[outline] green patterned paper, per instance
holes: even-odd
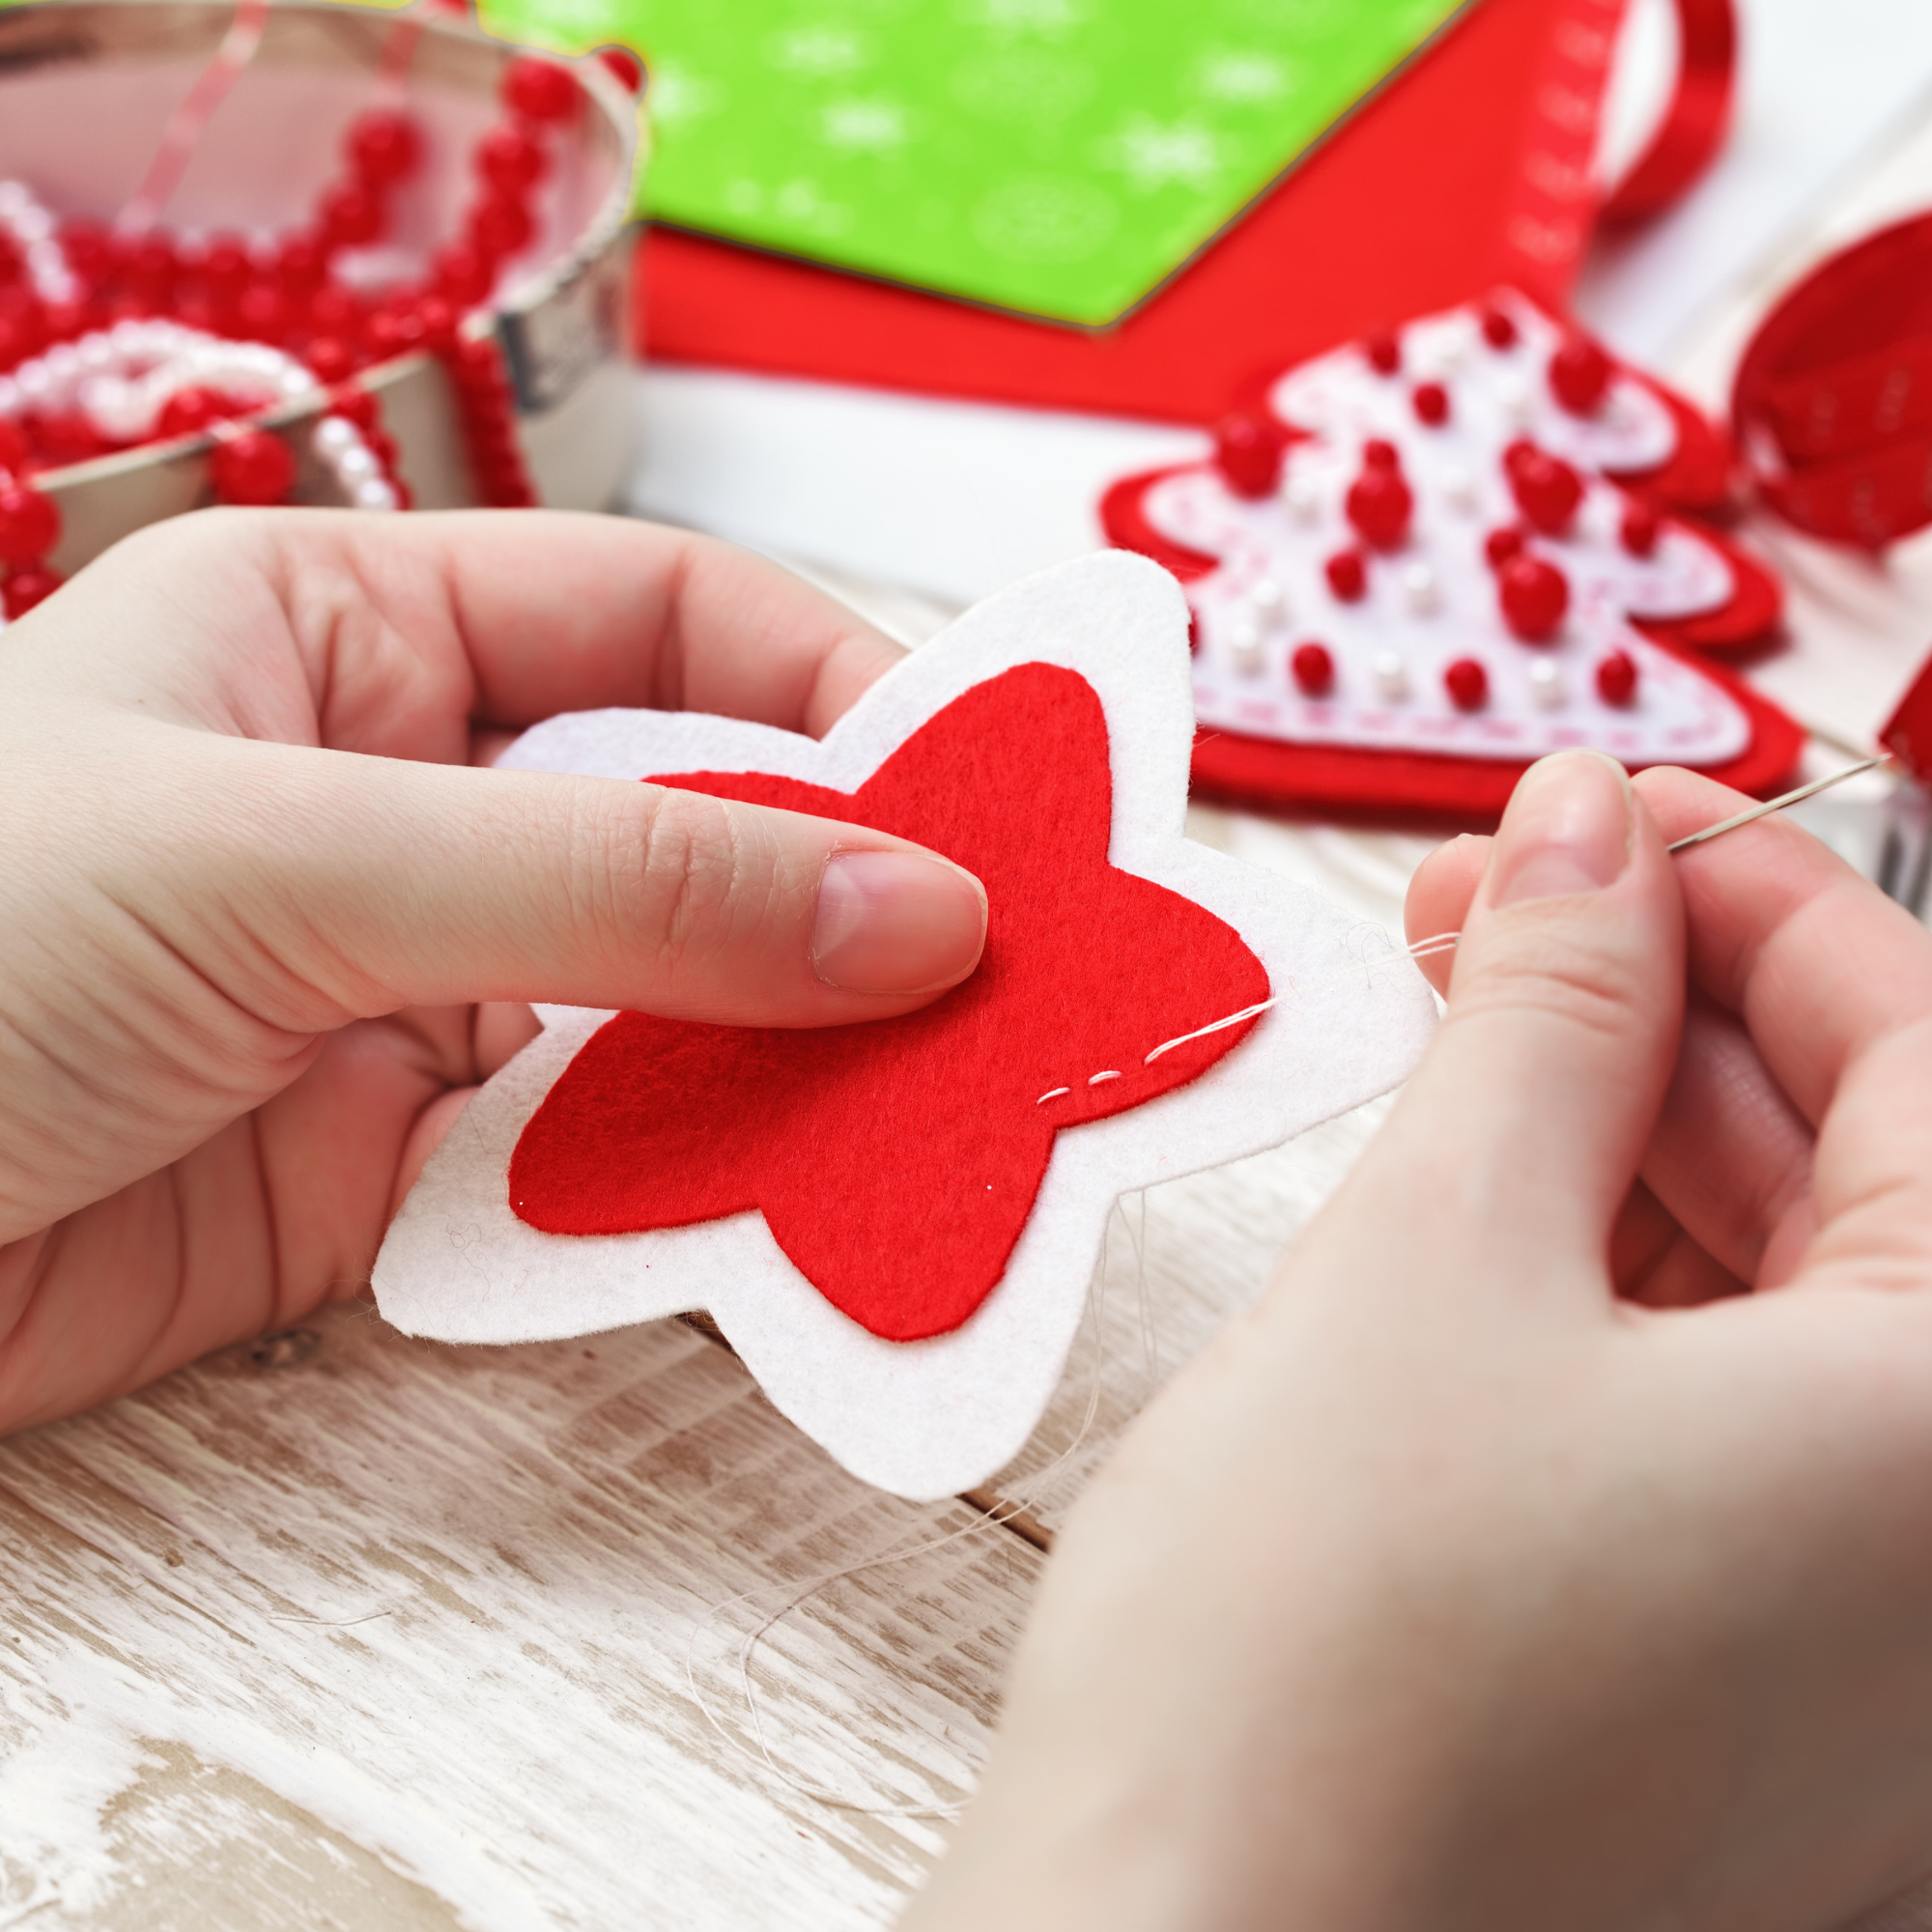
[[[1455,12],[1460,0],[487,0],[485,17],[494,30],[567,46],[624,42],[646,56],[657,144],[646,198],[651,214],[718,236],[1024,312],[1092,327],[1111,323],[1159,285]]]

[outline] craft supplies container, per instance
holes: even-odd
[[[471,188],[469,153],[499,114],[497,86],[516,49],[448,16],[297,1],[271,9],[259,50],[208,126],[162,217],[175,233],[227,230],[265,236],[303,225],[318,191],[334,174],[343,130],[374,99],[385,57],[405,72],[405,103],[424,135],[425,158],[383,243],[401,273],[458,232]],[[466,333],[497,331],[514,387],[519,439],[541,501],[556,507],[600,508],[613,497],[632,463],[637,412],[627,373],[632,211],[642,148],[638,102],[619,78],[595,59],[570,63],[585,99],[554,143],[554,162],[537,203],[538,235],[497,292],[494,313],[469,317]],[[0,179],[17,178],[61,217],[113,221],[142,180],[176,108],[210,62],[234,17],[231,6],[164,0],[43,0],[0,10]],[[208,438],[190,436],[39,473],[35,483],[59,502],[64,531],[51,564],[67,574],[137,527],[212,502]],[[463,507],[475,501],[452,390],[440,364],[412,352],[364,371],[419,507]],[[287,436],[299,466],[295,501],[341,502],[338,485],[307,448],[315,407],[292,406],[262,419]]]

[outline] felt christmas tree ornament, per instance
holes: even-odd
[[[923,842],[975,870],[989,893],[987,951],[974,977],[920,1013],[871,1026],[752,1031],[555,1009],[541,1037],[489,1082],[431,1161],[390,1231],[374,1274],[382,1313],[406,1333],[509,1344],[707,1309],[776,1404],[859,1476],[902,1494],[930,1498],[982,1483],[1021,1448],[1057,1384],[1086,1304],[1107,1217],[1122,1193],[1260,1151],[1386,1090],[1407,1072],[1434,1024],[1434,1005],[1413,964],[1381,933],[1311,894],[1186,839],[1182,826],[1192,726],[1186,608],[1172,578],[1146,560],[1114,553],[1030,578],[976,609],[880,681],[821,741],[715,717],[611,711],[551,720],[511,748],[505,765],[662,782],[866,823]]]
[[[1391,808],[1489,817],[1498,813],[1525,764],[1554,750],[1590,745],[1632,766],[1668,762],[1703,770],[1745,790],[1774,790],[1796,762],[1803,737],[1794,724],[1702,655],[1758,642],[1778,616],[1779,587],[1764,566],[1707,527],[1661,513],[1658,498],[1697,493],[1717,440],[1684,407],[1522,296],[1500,290],[1487,300],[1418,320],[1295,367],[1265,386],[1264,409],[1223,422],[1215,461],[1125,477],[1106,494],[1101,520],[1114,541],[1155,558],[1186,582],[1195,619],[1196,784],[1216,795],[1264,804]]]

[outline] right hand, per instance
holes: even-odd
[[[1008,1687],[1000,1738],[955,1845],[905,1922],[909,1931],[1196,1932],[1827,1932],[1932,1867],[1932,935],[1789,822],[1764,821],[1671,859],[1664,845],[1747,802],[1684,771],[1624,776],[1594,753],[1547,759],[1520,786],[1497,838],[1448,848],[1411,889],[1410,933],[1460,929],[1443,1025],[1382,1131],[1260,1300],[1159,1395],[1079,1501],[1059,1540]],[[1683,1033],[1687,971],[1699,1016]]]

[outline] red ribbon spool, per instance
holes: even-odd
[[[1672,98],[1647,147],[1600,210],[1599,220],[1607,226],[1631,226],[1655,217],[1681,198],[1711,164],[1723,143],[1730,125],[1735,94],[1737,29],[1732,0],[1676,0],[1680,48],[1678,72]]]
[[[1784,298],[1758,330],[1741,363],[1734,387],[1733,412],[1740,446],[1765,498],[1795,526],[1819,536],[1875,549],[1932,523],[1932,214],[1889,226],[1825,262]]]

